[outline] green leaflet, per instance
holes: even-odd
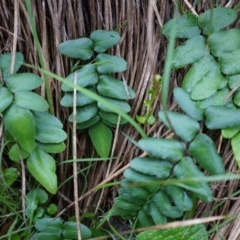
[[[234,93],[233,100],[233,101],[236,106],[240,106],[240,90],[238,90]]]
[[[205,112],[206,116],[206,122],[205,120],[206,126],[210,129],[219,129],[230,128],[234,127],[239,126],[240,120],[240,110],[232,108],[229,108],[225,106],[211,106],[207,108],[206,108]]]
[[[234,137],[240,130],[240,126],[237,126],[235,127],[222,129],[222,134],[224,138],[230,139]]]
[[[9,107],[13,101],[13,96],[11,92],[6,88],[4,87],[0,87],[0,100],[1,98],[0,105],[0,113],[1,113]]]
[[[98,123],[100,119],[101,118],[97,115],[95,115],[95,116],[88,120],[84,122],[78,123],[77,124],[77,129],[82,130],[82,129],[86,129]]]
[[[203,224],[199,224],[197,225],[182,227],[177,227],[164,230],[160,230],[148,231],[138,234],[136,239],[139,240],[208,240],[208,234],[204,225]]]
[[[179,88],[174,88],[173,92],[174,94],[175,99],[180,107],[187,115],[196,120],[199,121],[203,119],[203,110],[202,110],[197,107],[197,103],[191,99],[190,95],[187,91],[182,88],[178,87]]]
[[[159,112],[159,117],[169,129],[171,129],[183,140],[187,142],[191,141],[196,135],[200,130],[200,126],[198,122],[190,117],[186,115],[176,112],[167,111],[166,113],[167,115],[167,117],[166,117],[164,112]],[[170,123],[168,121],[169,119]]]
[[[10,149],[8,153],[9,154],[9,158],[13,161],[21,161],[19,160],[24,159],[28,157],[29,155],[29,153],[25,151],[21,148],[20,147],[16,142]]]
[[[102,53],[106,51],[110,48],[116,45],[120,40],[120,36],[118,32],[114,31],[100,30],[96,30],[91,33],[90,38],[92,40],[94,48],[94,52],[95,51],[99,53]]]
[[[231,89],[233,89],[240,86],[240,74],[236,74],[238,75],[233,75],[227,76],[228,82],[228,87]]]
[[[165,178],[170,176],[170,173],[172,168],[172,164],[166,161],[148,158],[143,158],[137,157],[139,158],[134,158],[130,163],[130,167],[134,170],[138,172],[140,172],[147,175],[154,176],[158,178]]]
[[[33,92],[29,91],[18,91],[14,93],[15,100],[15,104],[19,106],[20,107],[31,110],[44,112],[48,110],[49,106],[46,100],[37,94]]]
[[[162,29],[162,33],[168,37],[170,37],[171,31],[174,25],[176,25],[177,26],[176,31],[176,38],[190,38],[200,34],[201,30],[199,29],[198,24],[197,17],[194,15],[190,13],[188,13],[184,15],[175,19],[173,19],[169,21],[165,24],[164,25]]]
[[[69,40],[59,44],[58,47],[59,50],[62,54],[72,58],[78,58],[82,60],[87,60],[91,58],[93,54],[92,47],[93,49],[93,42],[88,38],[78,38],[80,39]]]
[[[98,93],[104,96],[112,98],[126,100],[135,98],[135,94],[134,90],[127,86],[121,81],[110,76],[106,75],[101,75],[99,78],[99,83],[98,81],[97,89]]]
[[[10,70],[11,64],[12,53],[5,53],[1,55],[0,56],[0,68],[2,75],[4,81],[6,81],[10,74]],[[22,64],[23,64],[24,58],[21,52],[16,52],[16,54],[14,66],[14,71],[13,73],[17,72]]]
[[[144,138],[139,140],[138,142],[138,146],[143,150],[147,152],[148,154],[158,158],[175,162],[179,161],[183,156],[183,153],[185,149],[185,145],[181,142],[174,139],[170,139],[156,138],[150,137],[148,138]]]
[[[8,77],[6,81],[6,84],[10,91],[14,92],[26,90],[33,90],[40,86],[43,82],[41,78],[38,76],[34,74],[30,73],[16,73],[18,74],[13,74]]]
[[[59,143],[37,143],[37,144],[39,148],[40,149],[45,152],[48,153],[53,153],[51,154],[59,153],[63,152],[65,150],[66,146],[64,143],[65,142],[61,142]]]
[[[94,125],[95,126],[90,127],[88,131],[92,142],[98,154],[101,158],[105,158],[109,157],[111,149],[113,135],[111,129],[103,123],[101,121]]]
[[[31,153],[34,149],[36,146],[35,140],[36,134],[36,126],[35,119],[33,115],[29,110],[21,108],[16,105],[13,104],[6,112],[4,116],[4,123],[6,128],[16,141],[26,152]]]
[[[27,167],[32,176],[49,192],[53,194],[55,194],[57,190],[57,183],[56,168],[56,164],[54,159],[48,154],[37,148],[30,154],[30,155],[27,159]]]
[[[2,175],[2,176],[4,180],[4,184],[8,186],[6,187],[9,187],[17,180],[19,176],[19,172],[17,168],[11,167],[9,168],[7,168],[3,170]]]
[[[204,37],[199,35],[191,38],[186,41],[183,45],[179,46],[175,49],[173,62],[172,63],[174,68],[176,68],[176,69],[184,67],[185,65],[193,63],[204,56],[207,52],[206,48],[205,41]]]
[[[199,26],[203,29],[203,33],[207,35],[209,35],[214,32],[216,32],[220,30],[234,22],[237,18],[237,12],[233,9],[221,7],[216,8],[210,9],[201,14],[198,19]]]
[[[116,115],[118,114],[103,111],[99,111],[99,115],[106,124],[110,126],[116,127],[117,124],[119,119],[119,115]],[[120,124],[125,124],[126,122],[126,120],[122,118],[120,118]]]
[[[217,57],[221,56],[222,54],[226,52],[235,50],[240,48],[240,29],[230,29],[228,30],[217,32],[214,33],[209,36],[208,41],[212,54]]]
[[[225,169],[224,167],[222,158],[219,155],[212,139],[206,135],[204,134],[198,134],[190,144],[189,147],[189,151],[190,153],[199,164],[200,166],[206,170],[211,174],[216,175],[225,173]]]
[[[56,117],[47,112],[41,112],[33,111],[33,114],[35,118],[36,124],[36,125],[41,126],[45,126],[54,127],[63,128],[63,125],[61,121]]]
[[[239,168],[240,164],[240,133],[236,134],[231,140],[231,144],[234,155],[235,158]]]
[[[50,218],[42,218],[36,222],[35,226],[38,231],[55,234],[59,234],[60,235],[62,231],[63,222],[62,219],[58,218],[54,219]]]
[[[96,71],[96,67],[92,64],[87,64],[78,70],[70,74],[67,78],[70,82],[74,83],[74,82],[75,77],[77,81],[77,85],[84,87],[94,86],[98,81],[98,76]],[[63,82],[61,89],[66,92],[71,91],[72,93],[73,89],[73,88],[64,83]]]
[[[127,68],[127,63],[124,59],[120,57],[102,53],[97,56],[96,61],[97,67],[97,71],[101,74],[105,74],[122,72],[126,70]]]

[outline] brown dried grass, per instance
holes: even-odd
[[[32,2],[38,34],[44,56],[46,69],[65,77],[70,72],[70,61],[59,54],[57,50],[58,44],[63,41],[89,35],[95,29],[118,29],[122,37],[120,43],[112,52],[125,58],[128,63],[128,70],[120,76],[138,93],[136,99],[131,102],[132,106],[131,117],[144,113],[143,101],[146,96],[146,91],[150,85],[152,76],[157,73],[162,74],[166,51],[167,40],[159,33],[163,23],[172,17],[173,1],[160,0],[156,1],[134,0],[55,0],[37,0]],[[115,188],[106,189],[102,192],[92,190],[95,186],[107,179],[118,180],[121,176],[121,169],[128,164],[129,160],[139,153],[135,146],[126,139],[120,132],[116,132],[116,144],[113,154],[115,158],[112,163],[106,162],[87,164],[79,164],[79,169],[85,169],[84,174],[80,174],[79,186],[82,197],[80,203],[82,213],[88,211],[107,210],[111,205],[116,192]],[[212,203],[200,203],[196,212],[196,217],[234,214],[238,214],[240,199],[236,198],[231,199],[232,194],[238,189],[238,181],[217,183],[213,187],[217,199]],[[18,23],[17,50],[24,54],[26,62],[39,67],[38,57],[29,25],[24,1],[19,1],[20,5]],[[0,5],[0,42],[1,52],[13,51],[14,27],[14,0],[1,0]],[[67,122],[68,112],[59,105],[61,94],[60,83],[49,78],[54,104],[55,115],[63,121],[66,130],[71,137],[71,128]],[[240,223],[239,218],[212,234],[212,239],[240,239]],[[224,157],[226,166],[229,172],[236,172],[237,168],[228,142],[221,139],[218,133],[214,133],[215,140]],[[60,190],[56,199],[59,209],[64,209],[73,203],[73,194],[72,181],[68,181]],[[214,6],[214,1],[209,0],[201,1],[194,0],[188,1],[177,1],[184,9],[199,13]],[[93,150],[89,145],[89,139],[81,132],[77,142],[79,158],[92,156]],[[59,166],[59,182],[63,182],[72,175],[72,165],[64,164]],[[161,124],[158,120],[152,128],[146,127],[147,134],[159,136],[165,134]],[[59,162],[72,158],[71,141],[67,141],[67,150],[59,156]],[[125,126],[122,130],[133,138],[138,139],[138,134],[129,126]],[[222,0],[217,2],[223,6],[233,7],[237,4],[238,0],[232,1]],[[181,80],[181,73],[172,74],[172,86],[177,85]],[[154,105],[156,113],[160,108],[159,97]],[[176,106],[169,96],[169,107],[173,108]],[[72,215],[74,209],[70,208],[64,214]],[[220,207],[216,207],[219,202],[223,203]],[[119,170],[119,174],[112,175]],[[214,222],[216,227],[219,222]],[[208,225],[211,229],[214,225]],[[89,192],[89,195],[82,195]]]

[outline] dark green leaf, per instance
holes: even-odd
[[[89,120],[95,116],[97,115],[98,109],[95,103],[87,105],[86,105],[82,107],[77,108],[76,121],[77,123],[81,123],[85,122]],[[73,122],[73,113],[69,116],[68,120],[71,122]]]
[[[57,184],[56,165],[55,160],[48,154],[37,148],[30,155],[27,160],[27,167],[32,176],[48,191],[53,194],[55,194],[57,190]]]
[[[44,98],[37,94],[33,92],[29,91],[19,91],[15,92],[15,104],[19,106],[20,107],[31,110],[44,112],[48,110],[49,106],[47,102]]]
[[[113,134],[110,128],[100,121],[100,122],[89,128],[89,133],[90,137],[95,149],[100,157],[102,158],[106,158],[109,157],[110,151],[111,151]]]
[[[198,24],[197,17],[194,15],[190,13],[188,13],[176,19],[173,19],[164,24],[163,28],[162,29],[162,33],[168,37],[169,38],[174,25],[176,25],[176,38],[190,38],[196,35],[199,35],[201,31],[198,26]]]
[[[77,92],[76,102],[76,106],[83,106],[94,102],[95,100],[92,99],[85,95],[81,93]],[[73,107],[73,93],[66,93],[63,98],[62,98],[60,103],[61,103],[62,106],[67,107]],[[87,89],[91,91],[95,93],[96,93],[96,90],[92,88]]]
[[[173,168],[174,175],[181,179],[192,177],[204,177],[204,173],[200,171],[199,167],[196,166],[196,165],[190,157],[185,157],[181,159],[181,161]],[[200,182],[194,182],[190,181],[181,183],[181,182],[178,183],[174,185],[176,185],[190,191],[199,198],[205,201],[209,201],[209,202],[213,200],[212,192],[207,183],[200,180],[198,181]]]
[[[70,74],[67,78],[73,85],[74,82],[75,77],[77,80],[77,85],[84,87],[92,86],[96,85],[98,81],[98,77],[95,66],[91,64],[88,64],[86,65],[80,69]],[[61,88],[62,88],[63,91],[73,91],[73,88],[65,83],[63,83]]]
[[[37,143],[37,144],[39,148],[40,149],[45,152],[48,153],[60,153],[64,151],[66,147],[66,145],[62,142],[58,143]]]
[[[228,81],[228,85],[230,89],[233,89],[237,87],[239,88],[240,86],[240,74],[235,75],[227,76]]]
[[[4,180],[4,182],[8,187],[12,185],[17,179],[19,176],[19,170],[18,172],[17,168],[11,167],[9,168],[7,168],[3,170],[3,176],[2,176]]]
[[[88,38],[78,38],[80,39],[75,39],[66,41],[60,44],[59,44],[58,48],[61,53],[62,54],[72,58],[78,58],[82,60],[87,60],[91,58],[93,54],[92,47],[93,49],[93,42]]]
[[[13,96],[11,92],[6,88],[4,87],[0,87],[0,100],[1,98],[0,105],[0,113],[1,113],[8,108],[11,104],[13,100]]]
[[[235,158],[239,168],[240,164],[240,133],[236,134],[231,140],[231,144],[234,155]]]
[[[206,170],[211,174],[215,175],[224,174],[225,170],[222,159],[218,153],[215,145],[212,139],[205,134],[198,134],[192,142],[190,143],[189,148],[189,152],[194,158],[200,166]]]
[[[17,144],[17,143],[13,145],[10,149],[8,155],[9,153],[9,158],[13,161],[21,161],[19,160],[24,159],[28,157],[29,155],[29,153],[25,151]]]
[[[45,218],[38,220],[35,225],[36,229],[41,232],[56,234],[61,234],[63,225],[63,222],[61,218]]]
[[[148,154],[161,159],[165,159],[170,161],[175,162],[179,161],[183,156],[183,153],[185,149],[185,145],[181,142],[174,139],[170,139],[158,138],[149,137],[147,138],[143,138],[139,140],[138,144],[140,148],[148,153]]]
[[[224,53],[219,57],[219,61],[221,68],[221,69],[224,74],[231,75],[239,74],[240,72],[240,63],[239,65],[240,59],[240,49],[239,49]]]
[[[160,178],[164,178],[169,177],[172,168],[172,164],[168,162],[163,160],[159,160],[148,158],[144,158],[136,157],[138,158],[134,158],[130,163],[130,167],[136,171],[140,172],[147,175],[154,176]]]
[[[183,45],[179,46],[175,49],[173,62],[172,63],[174,68],[179,69],[177,68],[181,68],[187,65],[195,62],[201,58],[207,53],[206,51],[206,47],[205,40],[203,36],[196,36],[187,40]]]
[[[95,115],[95,116],[88,120],[84,122],[78,123],[77,124],[77,129],[81,130],[82,129],[86,129],[94,125],[99,122],[100,118],[98,115]]]
[[[36,210],[39,205],[39,204],[43,204],[47,202],[48,198],[47,192],[40,188],[35,188],[35,189],[27,193],[26,200],[26,207],[27,207],[26,211],[29,212],[34,212],[32,211]],[[30,215],[27,216],[30,217]]]
[[[2,73],[3,79],[4,80],[6,81],[10,74],[10,70],[12,58],[12,53],[6,53],[1,55],[0,56],[0,69]],[[22,64],[23,64],[24,59],[23,55],[19,52],[16,52],[15,61],[14,69],[13,73],[17,72]]]
[[[13,104],[6,112],[4,116],[4,121],[5,127],[14,138],[17,142],[26,152],[31,153],[34,149],[36,146],[35,140],[36,134],[36,125],[34,117],[32,113],[28,110],[21,108],[16,105]]]
[[[208,240],[208,234],[204,225],[203,224],[199,224],[199,225],[190,226],[182,227],[177,227],[164,230],[161,230],[147,231],[139,234],[136,239],[139,240]]]
[[[202,110],[197,107],[197,103],[191,99],[190,94],[182,88],[178,88],[174,88],[174,90],[173,91],[175,99],[177,102],[180,108],[188,115],[192,118],[198,121],[202,120],[203,118],[203,110]]]
[[[41,78],[37,75],[30,73],[17,73],[19,74],[14,74],[9,76],[6,82],[8,88],[13,92],[25,90],[33,90],[40,86],[43,82]]]
[[[185,76],[183,80],[182,87],[188,92],[192,92],[192,91],[198,82],[201,81],[206,74],[211,71],[219,71],[220,73],[220,69],[218,64],[212,56],[208,54],[205,54],[201,59],[194,63]]]
[[[47,112],[33,112],[35,118],[36,124],[36,125],[41,126],[47,126],[51,127],[62,128],[63,126],[62,122],[56,117],[51,114]]]
[[[240,48],[240,29],[230,29],[228,30],[217,32],[214,33],[209,36],[208,41],[212,54],[216,56],[217,57],[221,56],[224,52],[232,51]]]
[[[119,99],[126,100],[135,98],[136,95],[133,89],[125,85],[124,82],[121,81],[110,76],[104,75],[102,75],[99,77],[99,81],[97,87],[98,93],[103,96]]]
[[[233,9],[223,7],[220,7],[216,8],[210,9],[201,14],[198,19],[199,26],[203,29],[203,33],[209,35],[213,32],[216,32],[220,30],[234,22],[237,18],[237,12]]]
[[[233,100],[234,104],[237,104],[235,105],[240,106],[240,90],[238,90],[234,93]]]
[[[32,239],[37,240],[60,240],[62,239],[60,234],[56,233],[52,233],[40,232],[42,233],[37,233],[33,235]]]
[[[105,74],[121,72],[125,71],[127,68],[127,63],[124,59],[120,57],[107,54],[99,54],[96,59],[97,69],[97,71],[101,74]]]
[[[205,120],[206,126],[210,129],[218,129],[231,128],[237,126],[239,126],[240,120],[240,110],[235,109],[233,108],[229,108],[225,106],[211,106],[207,108],[206,108],[205,112],[206,116],[206,122]]]
[[[186,115],[176,112],[172,112],[168,111],[166,112],[167,116],[166,116],[164,112],[160,112],[159,115],[159,117],[169,129],[171,129],[183,140],[187,142],[191,141],[196,135],[199,131],[200,130],[200,126],[198,122],[190,117]],[[168,121],[168,119],[170,121],[170,125]]]
[[[104,122],[105,122],[110,126],[117,127],[115,126],[119,123],[118,122],[121,124],[125,124],[127,122],[126,120],[122,118],[118,115],[114,113],[102,111],[99,111],[99,115]],[[120,118],[120,122],[119,120]]]
[[[110,98],[104,97],[104,98],[107,102],[112,104],[116,106],[116,108],[126,113],[130,112],[131,108],[129,104],[127,102],[123,101]],[[98,102],[98,108],[103,111],[108,112],[113,112],[114,114],[114,111],[110,109],[104,104],[100,102]]]
[[[93,42],[95,52],[102,53],[104,52],[115,45],[120,41],[120,37],[119,33],[115,31],[101,30],[96,30],[91,33],[90,38]]]

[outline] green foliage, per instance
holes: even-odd
[[[235,10],[224,8],[216,8],[207,11],[197,17],[189,13],[176,19],[171,20],[164,25],[162,31],[168,38],[172,35],[172,28],[176,27],[176,37],[182,39],[179,45],[175,48],[171,64],[174,69],[178,69],[191,65],[183,79],[182,86],[174,89],[174,97],[183,113],[168,111],[160,111],[159,117],[169,130],[175,133],[174,139],[155,138],[151,137],[140,139],[137,144],[139,148],[147,153],[147,157],[136,157],[130,163],[130,167],[124,171],[124,178],[121,182],[121,187],[113,209],[113,215],[118,215],[125,219],[131,219],[139,226],[147,226],[164,223],[182,217],[184,213],[192,209],[195,198],[205,201],[213,201],[213,196],[209,185],[203,181],[184,181],[185,178],[197,177],[204,178],[204,171],[211,175],[225,174],[223,161],[212,139],[201,131],[199,122],[203,121],[208,129],[222,129],[224,135],[231,139],[234,153],[239,160],[240,155],[239,148],[240,138],[238,101],[239,97],[236,92],[230,93],[233,88],[239,87],[239,76],[240,72],[239,63],[240,40],[238,29],[232,29],[224,30],[224,28],[235,21],[237,14]],[[164,184],[165,180],[170,178],[177,180],[172,183]],[[161,239],[161,231],[159,232],[155,239]],[[154,234],[149,237],[153,239]]]
[[[76,119],[78,130],[90,129],[88,130],[92,142],[97,152],[100,157],[108,157],[109,155],[112,143],[112,138],[111,127],[116,127],[118,123],[123,124],[127,121],[122,119],[110,108],[105,103],[107,102],[126,113],[130,112],[130,106],[126,101],[135,97],[135,93],[131,88],[127,86],[120,80],[114,78],[111,74],[125,71],[127,68],[127,62],[121,57],[108,54],[105,52],[114,46],[119,42],[120,38],[119,34],[115,31],[97,30],[91,33],[90,38],[81,38],[64,42],[59,45],[59,51],[68,57],[80,59],[82,66],[70,74],[67,79],[73,83],[76,82],[77,85],[85,88],[101,96],[106,102],[96,102],[91,98],[81,93],[77,92],[76,101],[74,104],[73,99],[73,88],[64,82],[62,85],[62,89],[65,94],[61,101],[61,105],[65,107],[73,107],[75,103],[77,109],[77,113],[75,119],[72,113],[69,117],[70,122]]]
[[[203,224],[198,224],[198,225],[183,227],[179,227],[162,230],[147,231],[139,234],[136,239],[139,240],[207,240],[208,238],[207,232]]]
[[[63,125],[59,120],[48,112],[49,106],[46,100],[33,91],[41,85],[42,81],[40,77],[31,73],[16,73],[24,61],[21,53],[16,53],[16,59],[14,73],[10,75],[9,71],[11,63],[11,54],[7,53],[0,55],[0,69],[2,73],[3,79],[1,79],[2,84],[0,88],[0,97],[4,99],[0,104],[0,112],[3,117],[3,119],[6,148],[8,150],[9,158],[13,161],[17,162],[24,159],[27,159],[27,167],[32,176],[44,187],[51,193],[55,194],[57,190],[56,164],[54,158],[47,153],[57,153],[61,152],[65,149],[65,145],[63,142],[67,137],[66,133],[62,130]],[[12,181],[10,178],[8,181]]]

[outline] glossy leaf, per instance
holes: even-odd
[[[239,168],[240,164],[240,133],[236,134],[231,140],[231,144],[234,155],[235,158]]]
[[[179,69],[177,68],[181,68],[187,65],[195,62],[201,58],[207,53],[206,50],[205,40],[204,37],[199,35],[191,38],[187,40],[184,44],[179,46],[175,49],[173,62],[172,63],[174,68]]]
[[[99,111],[99,115],[104,122],[106,123],[110,126],[116,127],[116,126],[118,123],[119,119],[119,115],[118,115],[114,113],[102,111]],[[120,124],[125,124],[127,121],[125,119],[121,118],[120,119]]]
[[[225,74],[230,75],[239,74],[240,72],[240,65],[238,64],[240,60],[240,49],[239,49],[224,53],[219,57],[219,61],[221,68],[222,72]]]
[[[10,91],[14,92],[26,90],[33,90],[40,86],[43,82],[41,78],[37,75],[30,73],[16,73],[18,74],[13,74],[8,77],[6,83],[6,84]]]
[[[101,158],[104,158],[109,157],[110,151],[111,151],[113,134],[112,133],[111,129],[104,124],[101,121],[89,128],[89,131],[88,131],[92,142],[98,154]]]
[[[77,108],[76,121],[77,123],[81,123],[89,120],[92,118],[97,115],[98,109],[96,105],[97,104],[90,104],[79,108]],[[71,122],[73,122],[73,113],[69,116],[68,120]]]
[[[19,175],[19,170],[18,172],[17,168],[11,167],[9,168],[7,168],[3,170],[2,175],[2,176],[4,180],[4,185],[5,183],[8,187],[10,186],[18,179]]]
[[[198,134],[192,142],[190,143],[189,148],[189,152],[194,158],[200,166],[209,172],[210,174],[215,175],[224,174],[225,170],[222,159],[218,153],[215,145],[212,139],[205,134]]]
[[[95,101],[91,98],[90,98],[87,96],[81,93],[77,92],[76,102],[76,106],[84,106],[88,104],[92,103]],[[73,93],[66,93],[63,98],[62,98],[60,103],[61,103],[62,106],[67,107],[73,107]],[[96,93],[95,89],[90,88],[87,90],[90,90],[95,93]]]
[[[175,99],[177,102],[179,106],[187,115],[196,120],[199,121],[203,119],[203,110],[202,110],[197,107],[197,103],[191,99],[190,95],[187,91],[182,88],[177,87],[176,89],[175,87],[173,91]]]
[[[175,19],[173,19],[164,24],[163,28],[162,29],[162,33],[169,38],[170,38],[171,32],[175,24],[177,26],[176,29],[176,38],[190,38],[194,36],[199,35],[201,31],[198,26],[198,24],[197,17],[194,15],[190,13],[187,13],[182,16]]]
[[[228,30],[217,32],[214,33],[209,36],[208,41],[212,54],[217,57],[221,56],[224,52],[232,51],[240,48],[240,29],[230,29]]]
[[[68,221],[63,224],[63,230],[62,235],[63,233],[64,238],[71,239],[78,239],[77,232],[77,226],[76,222],[75,222]],[[80,224],[80,226],[81,236],[83,240],[86,239],[90,238],[92,235],[92,233],[90,229],[86,226],[82,224]]]
[[[190,157],[185,157],[181,159],[181,161],[173,168],[174,175],[181,179],[192,177],[204,177],[204,175],[196,165]],[[200,180],[199,182],[192,182],[190,181],[181,183],[181,182],[178,183],[174,185],[176,185],[190,191],[196,196],[201,199],[209,202],[213,200],[212,192],[210,188],[207,183]]]
[[[49,192],[53,194],[55,194],[57,190],[57,184],[56,165],[55,160],[48,154],[37,148],[30,155],[27,160],[27,167],[32,176]]]
[[[159,115],[159,117],[169,129],[172,129],[176,134],[178,136],[183,140],[187,142],[191,141],[196,135],[199,131],[200,130],[200,126],[198,122],[190,117],[186,115],[176,112],[166,111],[167,117],[164,112],[160,112]],[[169,119],[170,123],[168,121]]]
[[[1,98],[0,105],[0,113],[1,113],[9,107],[13,101],[13,96],[11,92],[6,88],[4,87],[0,87],[0,100]]]
[[[106,54],[99,54],[96,59],[97,69],[97,71],[101,74],[105,74],[122,72],[126,70],[127,68],[127,62],[122,58],[117,56]]]
[[[116,108],[121,110],[126,113],[130,112],[131,108],[129,104],[127,102],[120,100],[118,100],[110,98],[104,97],[104,98],[107,102],[112,104],[116,106]],[[98,108],[103,111],[108,112],[113,112],[114,114],[114,111],[110,109],[104,104],[100,102],[98,102]]]
[[[36,134],[36,125],[34,117],[32,113],[28,110],[21,108],[16,105],[12,105],[6,112],[4,116],[4,123],[7,130],[13,136],[16,141],[26,152],[31,153],[34,149],[36,146],[35,140]]]
[[[61,234],[63,225],[63,223],[62,219],[58,218],[49,218],[45,217],[37,221],[35,225],[36,229],[41,232],[56,234]]]
[[[203,33],[208,35],[212,33],[212,32],[216,32],[220,30],[234,22],[237,18],[237,12],[233,9],[221,7],[216,8],[210,9],[201,14],[198,18],[198,22],[200,27],[203,29]]]
[[[175,162],[179,161],[183,156],[183,153],[185,149],[185,145],[181,142],[174,139],[170,139],[158,138],[149,137],[147,138],[143,138],[138,141],[138,144],[140,148],[148,153],[148,154],[158,158]]]
[[[92,47],[93,49],[93,42],[88,38],[81,38],[77,39],[69,40],[59,44],[58,47],[60,53],[66,56],[73,58],[78,58],[82,60],[87,60],[91,58],[93,54]]]
[[[95,66],[91,64],[86,64],[88,65],[85,65],[80,69],[72,73],[68,76],[67,75],[67,80],[69,80],[72,84],[74,83],[74,79],[77,78],[77,85],[84,87],[92,86],[96,85],[98,81],[98,77]],[[62,88],[63,91],[73,91],[73,88],[69,86],[65,83],[63,83],[61,88]]]
[[[135,98],[136,95],[133,89],[125,85],[124,82],[107,75],[102,75],[99,77],[99,81],[97,87],[98,92],[100,95],[112,98],[126,100]]]
[[[95,116],[88,120],[84,122],[78,123],[77,124],[77,129],[82,130],[82,129],[86,129],[94,125],[99,122],[100,118],[98,115],[95,115]]]
[[[192,91],[198,82],[200,82],[207,73],[211,71],[219,71],[220,69],[218,64],[212,56],[208,54],[207,54],[202,57],[202,58],[195,62],[184,77],[183,81],[182,86],[187,92],[192,92]]]
[[[101,30],[96,30],[91,33],[90,38],[92,40],[95,52],[102,53],[106,51],[110,48],[114,46],[120,41],[120,37],[119,33],[115,31]]]
[[[134,158],[130,163],[130,167],[134,170],[142,173],[147,175],[154,176],[160,178],[165,178],[170,176],[170,173],[172,168],[172,164],[166,161],[153,159],[144,157],[146,158],[136,157],[138,158]]]
[[[12,58],[12,53],[5,53],[1,55],[0,56],[0,69],[2,73],[3,80],[6,81],[10,74],[10,70]],[[22,64],[23,64],[24,58],[21,52],[16,52],[15,60],[14,69],[13,73],[17,72]]]
[[[206,122],[205,120],[206,126],[210,129],[218,129],[231,128],[237,126],[239,126],[240,120],[240,110],[232,108],[229,108],[225,106],[211,106],[207,108],[206,108],[205,112],[206,116]]]
[[[10,149],[8,153],[9,157],[12,161],[21,161],[19,160],[24,159],[28,157],[29,155],[29,153],[25,151],[21,148],[20,147],[16,142]]]
[[[33,92],[29,91],[18,91],[16,92],[15,93],[15,104],[22,108],[28,109],[30,110],[39,111],[43,112],[48,110],[49,106],[47,102],[44,98],[37,94]]]
[[[222,81],[225,81],[227,85],[227,83],[226,79],[221,75],[220,71],[210,71],[196,84],[191,93],[191,98],[195,100],[202,100],[207,98],[211,96],[215,93],[216,93],[220,86]]]
[[[40,149],[45,152],[48,153],[60,153],[64,151],[66,147],[66,145],[62,142],[58,143],[37,143],[37,144],[39,148]]]
[[[226,104],[229,100],[228,99],[229,89],[227,88],[225,88],[215,93],[214,95],[210,96],[210,97],[198,102],[197,105],[199,108],[204,109],[210,106],[222,106]]]
[[[208,240],[208,234],[204,225],[203,224],[199,224],[197,225],[182,227],[176,227],[163,230],[159,230],[147,231],[143,232],[138,235],[137,236],[136,240]]]

